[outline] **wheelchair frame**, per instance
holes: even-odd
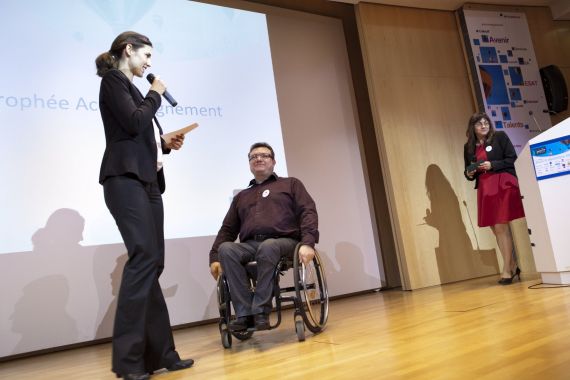
[[[275,304],[276,322],[270,325],[269,329],[274,329],[281,324],[281,312],[283,303],[292,303],[294,308],[295,329],[299,341],[305,341],[305,325],[314,335],[320,332],[325,328],[328,317],[329,300],[324,268],[318,252],[315,248],[315,258],[307,265],[303,264],[299,259],[298,253],[301,243],[297,243],[292,258],[282,257],[274,270],[273,284]],[[248,340],[256,330],[255,327],[240,331],[230,331],[229,326],[231,321],[235,319],[232,309],[231,297],[226,277],[223,273],[218,279],[217,285],[218,301],[220,317],[219,328],[223,348],[230,348],[232,344],[232,336],[240,340]],[[293,286],[280,288],[280,278],[288,269],[293,269]],[[246,266],[253,292],[255,288],[256,268],[256,262],[250,262]]]

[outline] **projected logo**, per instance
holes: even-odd
[[[84,3],[105,21],[113,30],[117,34],[130,29],[138,22],[154,7],[156,0],[140,0],[136,1],[120,0],[109,1],[91,0],[84,0]]]

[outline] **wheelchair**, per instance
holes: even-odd
[[[316,249],[314,259],[306,265],[300,261],[298,254],[301,243],[297,243],[292,258],[282,257],[274,270],[273,283],[274,310],[276,317],[275,324],[270,324],[269,329],[276,329],[281,324],[281,312],[284,304],[291,304],[294,309],[295,331],[299,341],[305,341],[305,326],[314,334],[321,332],[325,327],[328,318],[329,300],[323,264]],[[220,318],[218,323],[223,347],[227,349],[232,347],[232,336],[241,341],[251,338],[256,329],[252,327],[241,331],[231,331],[229,325],[236,317],[232,311],[231,295],[226,277],[222,272],[218,279],[217,286],[218,302]],[[256,279],[256,261],[247,264],[246,268],[250,282],[251,290],[255,291]],[[293,286],[280,287],[280,279],[289,269],[293,269]]]

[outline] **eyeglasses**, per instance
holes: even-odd
[[[474,126],[477,127],[490,126],[490,123],[486,120],[482,120],[482,121],[475,123]]]
[[[249,156],[249,161],[251,161],[259,159],[267,160],[268,159],[273,158],[271,154],[267,153],[259,153],[257,154],[253,154]]]

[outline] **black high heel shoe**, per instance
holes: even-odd
[[[503,278],[503,277],[497,282],[501,285],[507,285],[512,284],[513,280],[513,277],[509,278]]]
[[[514,281],[515,277],[518,277],[518,280],[521,281],[520,276],[521,271],[519,267],[517,266],[514,274],[512,275],[511,280]]]
[[[517,266],[515,271],[514,274],[512,274],[510,278],[507,278],[501,277],[501,279],[497,282],[502,285],[507,285],[512,284],[516,277],[518,277],[519,282],[520,280],[520,275],[521,271],[519,267]]]

